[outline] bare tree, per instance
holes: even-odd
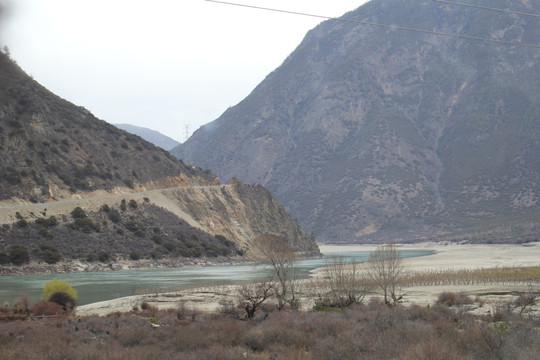
[[[349,262],[342,256],[335,256],[328,262],[324,272],[324,277],[327,283],[329,300],[331,304],[336,305],[342,308],[346,307],[350,305],[362,302],[371,289],[371,283],[367,276],[364,269],[353,259]]]
[[[399,293],[404,275],[405,271],[400,252],[397,249],[396,245],[393,242],[392,244],[382,245],[378,247],[369,256],[368,268],[369,274],[375,285],[381,289],[384,295],[384,302],[388,305],[395,305],[402,297]]]
[[[274,284],[271,282],[262,282],[262,283],[243,285],[240,290],[238,295],[242,308],[245,310],[247,319],[251,319],[254,318],[256,312],[263,306],[264,302],[274,294]]]
[[[254,242],[255,256],[261,261],[268,264],[272,267],[275,284],[274,291],[278,301],[278,309],[282,310],[287,303],[294,309],[298,309],[299,302],[296,292],[296,281],[298,277],[297,257],[296,253],[289,243],[284,240],[284,239],[271,234],[265,234],[256,238]]]
[[[540,292],[536,291],[534,291],[531,284],[529,284],[529,288],[527,292],[523,293],[522,293],[515,299],[514,304],[514,305],[520,309],[520,310],[519,314],[522,315],[527,308],[527,307],[531,307],[537,303],[537,302],[540,298]]]

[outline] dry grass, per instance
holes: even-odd
[[[158,310],[150,306],[144,306],[144,310],[112,314],[106,317],[65,317],[0,322],[0,359],[16,359],[222,359],[369,359],[527,359],[540,358],[540,347],[538,343],[540,320],[525,318],[503,309],[490,318],[457,313],[445,307],[422,308],[418,306],[390,308],[375,300],[368,304],[345,308],[341,313],[274,311],[250,321],[241,321],[227,314],[204,314],[190,311],[184,307],[173,310]]]
[[[402,286],[429,286],[452,285],[498,285],[528,283],[540,283],[540,267],[534,267],[499,267],[475,269],[447,270],[433,270],[418,272],[414,272],[405,277],[402,282]]]

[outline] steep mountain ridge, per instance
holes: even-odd
[[[170,154],[135,135],[130,134],[94,117],[91,113],[56,96],[29,77],[6,55],[0,53],[0,265],[11,264],[19,265],[30,260],[53,262],[60,260],[111,261],[133,259],[155,260],[164,258],[168,261],[184,263],[193,258],[250,256],[250,249],[256,237],[268,233],[283,237],[298,251],[307,255],[319,255],[319,250],[314,241],[306,235],[264,187],[244,184],[236,181],[229,185],[220,185],[218,178],[209,171],[187,165]],[[29,271],[46,272],[51,269],[31,266]],[[13,272],[4,268],[2,274]]]
[[[199,184],[215,184],[219,182],[215,176],[177,160],[167,152],[136,136],[96,118],[86,109],[75,106],[53,94],[29,77],[6,55],[0,53],[0,201],[14,197],[35,201],[43,201],[48,199],[68,198],[78,192],[86,192],[102,189],[109,190],[119,187],[135,189],[155,188]]]
[[[199,166],[210,168],[224,180],[234,176],[267,186],[308,231],[312,230],[321,241],[342,242],[413,238],[461,232],[484,232],[500,226],[507,239],[529,239],[539,234],[537,205],[540,191],[540,167],[534,156],[540,149],[540,89],[537,81],[540,77],[540,53],[537,49],[339,21],[326,21],[308,33],[298,48],[243,101],[225,112],[220,118],[196,131],[189,141],[172,150],[173,154]],[[534,18],[424,0],[373,0],[358,9],[344,15],[345,19],[505,41],[536,44],[540,23]],[[540,1],[479,0],[478,5],[540,14]]]

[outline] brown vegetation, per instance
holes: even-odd
[[[531,283],[540,283],[540,267],[536,266],[520,266],[518,267],[498,267],[474,269],[446,270],[439,270],[419,271],[407,274],[400,282],[405,286],[429,286],[452,285],[481,285],[504,284]]]
[[[150,306],[124,314],[115,313],[105,317],[61,317],[24,321],[0,322],[0,358],[5,359],[165,359],[179,358],[184,359],[359,359],[503,359],[531,359],[540,357],[540,348],[537,343],[540,324],[538,320],[503,311],[495,316],[480,317],[453,312],[444,307],[423,308],[418,306],[406,308],[401,306],[389,307],[378,301],[373,301],[368,304],[346,308],[341,313],[276,311],[250,321],[240,321],[229,315],[195,313],[186,317],[186,309],[160,311]]]

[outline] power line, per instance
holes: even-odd
[[[461,38],[463,39],[481,41],[509,45],[540,49],[540,45],[531,44],[500,40],[483,38],[479,37],[464,35],[447,33],[400,26],[383,24],[359,20],[331,17],[326,16],[293,11],[249,5],[224,1],[212,0],[203,0],[205,1],[214,3],[255,9],[303,16],[319,18],[329,20],[360,24],[374,26],[396,30],[402,30],[447,37]]]
[[[508,10],[488,7],[470,4],[461,3],[449,1],[441,0],[431,0],[435,2],[436,2],[449,4],[462,6],[475,8],[494,11],[506,13],[522,15],[527,16],[540,18],[540,15],[515,11]]]

